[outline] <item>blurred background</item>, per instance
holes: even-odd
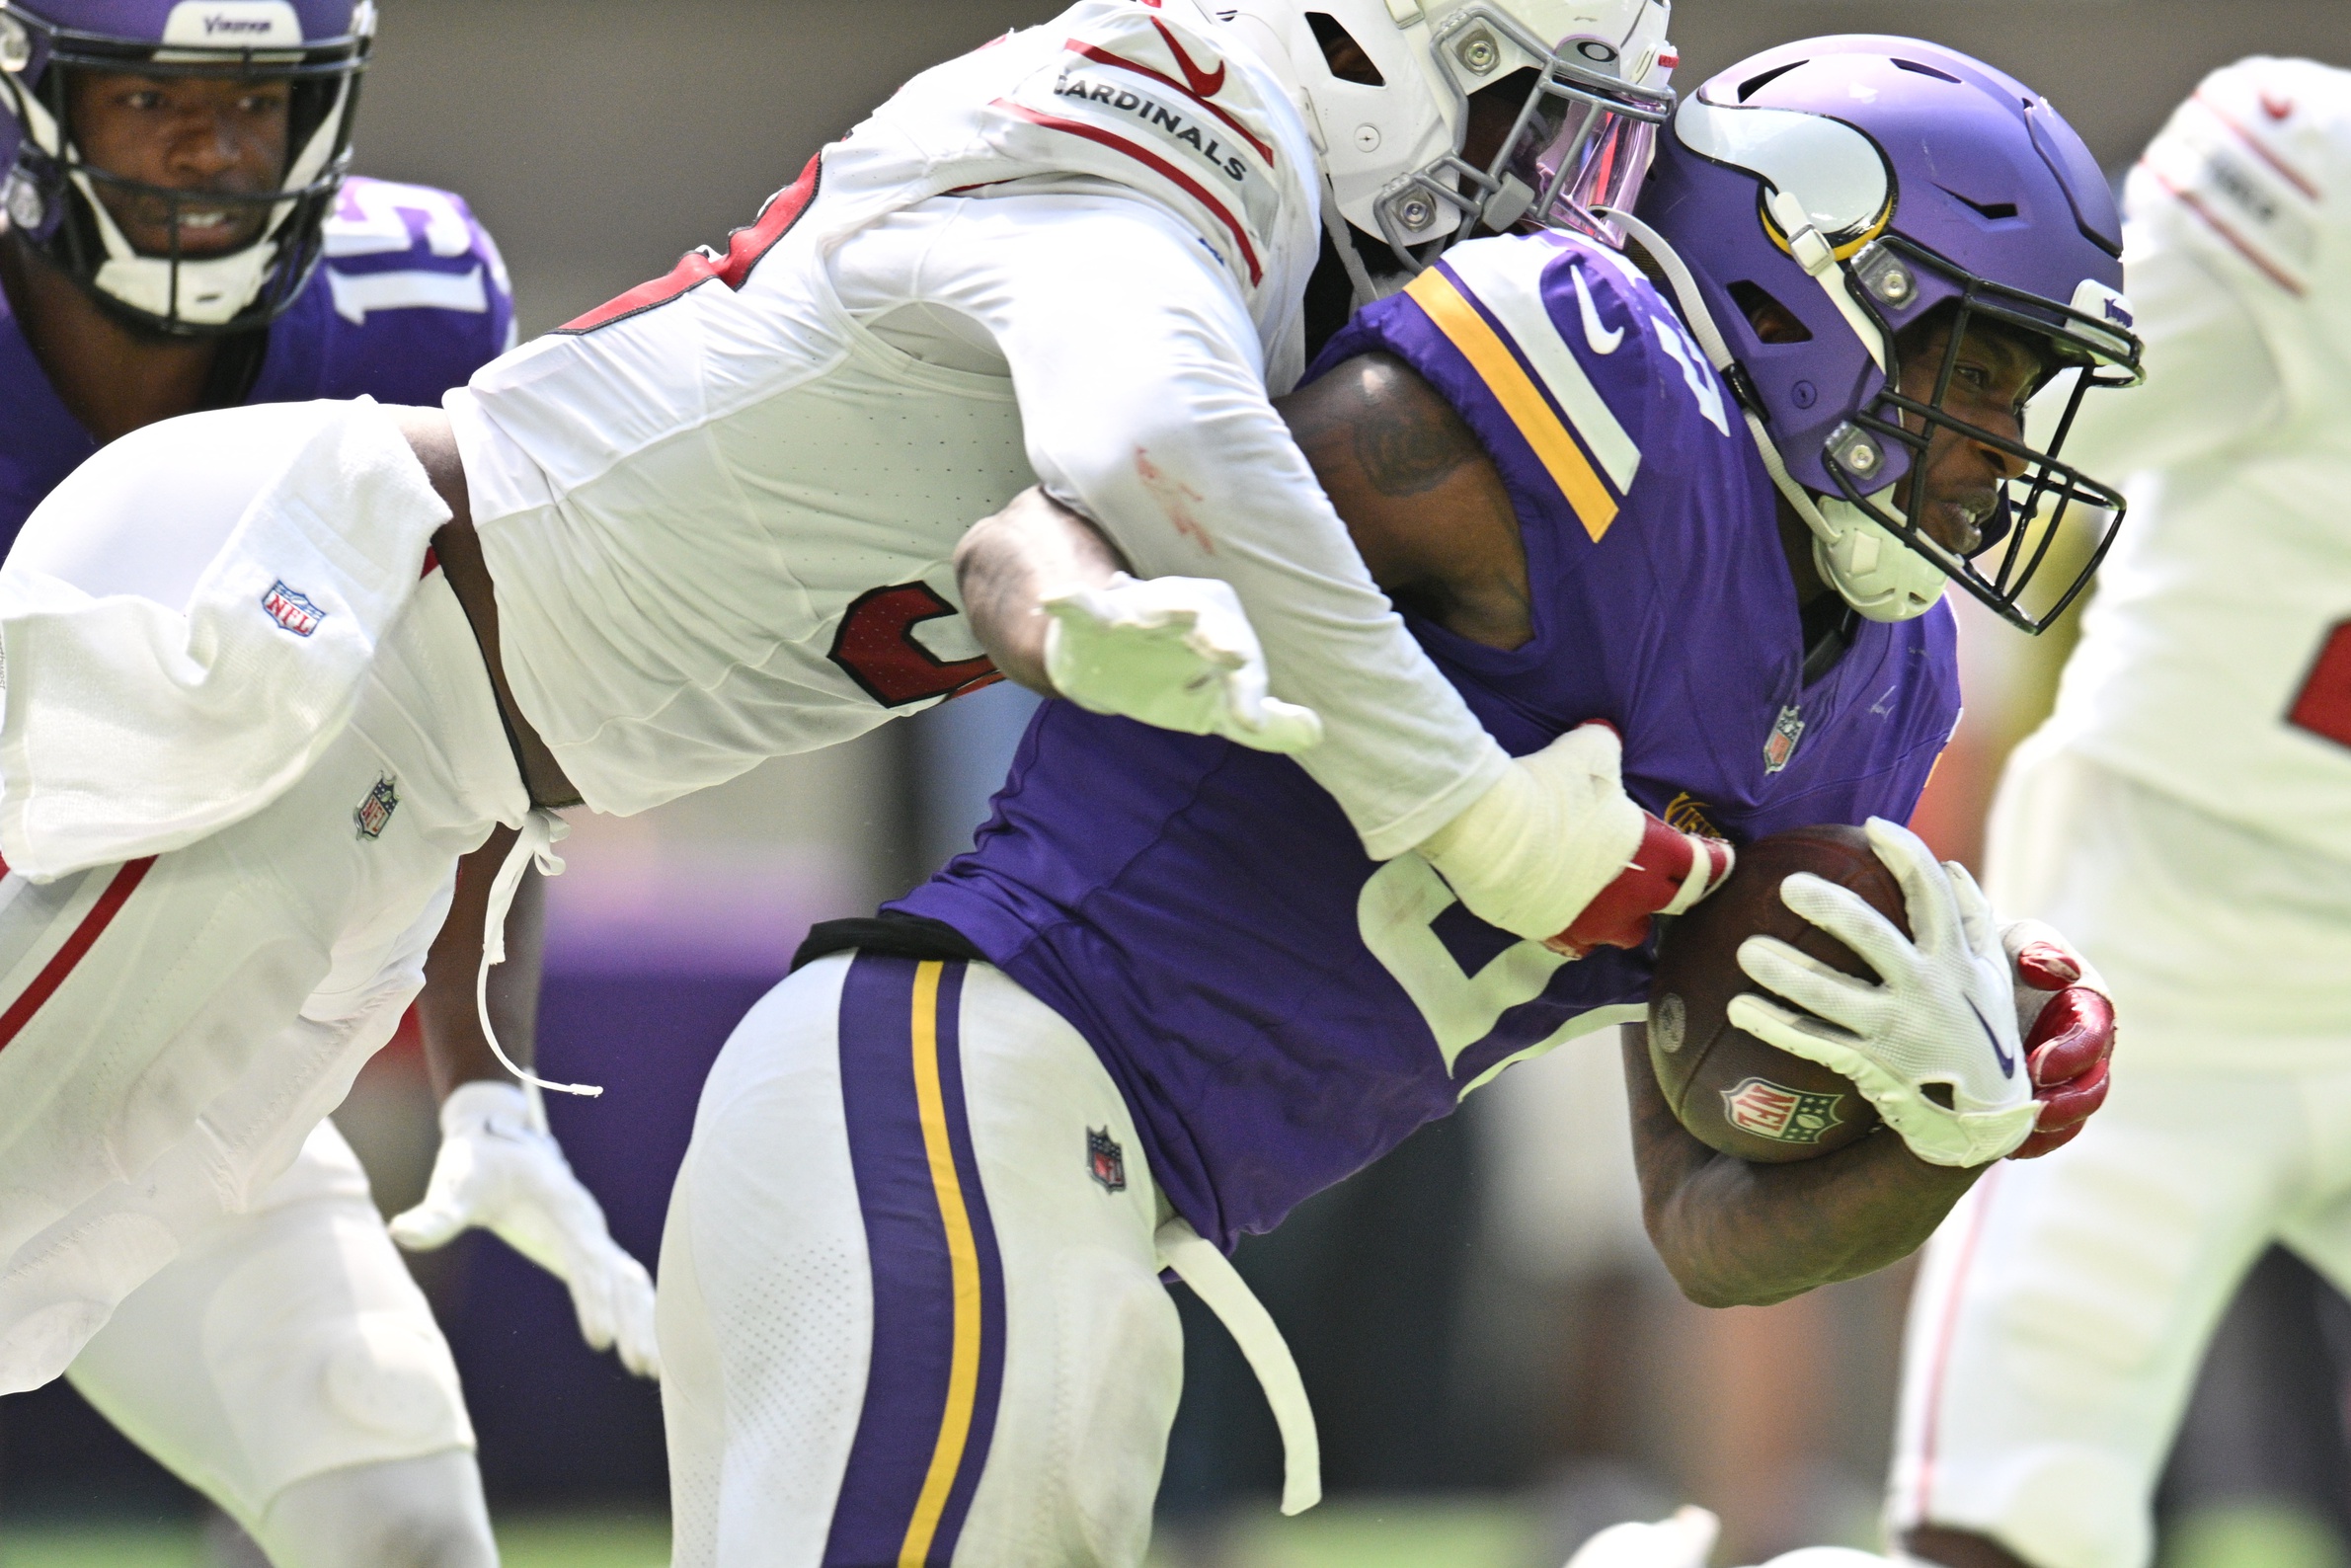
[[[1408,1564],[1547,1568],[1598,1526],[1695,1498],[1725,1515],[1732,1562],[1822,1539],[1873,1545],[1907,1276],[1901,1269],[1773,1308],[1707,1312],[1680,1300],[1640,1235],[1612,1035],[1510,1072],[1466,1109],[1243,1249],[1243,1263],[1295,1348],[1321,1416],[1332,1503],[1293,1523],[1273,1514],[1278,1462],[1270,1421],[1215,1325],[1188,1318],[1189,1392],[1171,1451],[1159,1550],[1169,1568]],[[831,8],[796,0],[387,0],[356,137],[361,172],[457,189],[505,247],[526,336],[564,321],[748,220],[762,198],[912,71],[1058,9],[1051,0],[884,0]],[[650,1262],[702,1075],[737,1016],[777,978],[811,920],[869,910],[966,845],[1028,711],[1023,694],[998,686],[833,751],[771,764],[729,787],[630,821],[579,819],[552,903],[540,1055],[555,1074],[609,1084],[603,1099],[554,1106],[557,1130],[626,1245]],[[458,1352],[510,1562],[647,1567],[666,1561],[659,1400],[580,1346],[561,1287],[480,1235],[414,1262]],[[1683,88],[1767,43],[1826,31],[1915,32],[1979,54],[2047,92],[2117,173],[2206,70],[2248,52],[2304,53],[2351,64],[2351,2],[2315,0],[1677,0]],[[2167,1568],[2336,1568],[2350,1561],[2335,1343],[2351,1316],[2282,1256],[2264,1265],[2216,1350],[2164,1496]],[[0,1402],[0,1566],[254,1564],[252,1548],[58,1386]],[[1968,714],[1918,823],[1945,853],[1972,860],[1999,761],[2045,711],[2069,638],[2013,635],[1963,605]],[[420,1060],[408,1036],[370,1065],[339,1117],[391,1212],[420,1195],[435,1137]]]

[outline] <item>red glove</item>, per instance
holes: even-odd
[[[1571,958],[1580,959],[1597,947],[1636,948],[1648,941],[1654,915],[1685,912],[1726,881],[1736,861],[1732,846],[1726,841],[1677,829],[1644,812],[1644,832],[1630,864],[1594,898],[1568,927],[1542,944]]]
[[[2106,1098],[2116,1028],[2112,1001],[2095,970],[2051,928],[2037,921],[2017,921],[2003,930],[2004,944],[2011,955],[2023,1047],[2040,1112],[2033,1132],[2008,1158],[2037,1158],[2072,1140]]]

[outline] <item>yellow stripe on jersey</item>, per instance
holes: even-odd
[[[920,1127],[949,1251],[952,1285],[952,1343],[947,1399],[934,1453],[900,1552],[899,1568],[923,1568],[964,1457],[977,1403],[981,1330],[981,1291],[976,1240],[953,1157],[939,1063],[938,997],[944,966],[939,960],[919,963],[912,990],[912,1064]]]
[[[1540,290],[1546,263],[1561,253],[1545,243],[1511,242],[1457,247],[1447,256],[1447,267],[1464,290],[1486,309],[1512,339],[1620,497],[1629,492],[1640,465],[1640,452],[1589,377],[1550,312]],[[1585,318],[1582,324],[1595,353],[1611,353],[1628,328],[1611,335],[1601,333],[1584,274],[1580,270],[1570,273]]]
[[[1570,504],[1591,538],[1598,543],[1614,520],[1618,507],[1579,446],[1499,335],[1445,274],[1430,267],[1405,289],[1476,370]]]

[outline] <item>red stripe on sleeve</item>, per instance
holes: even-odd
[[[1001,107],[1021,118],[1047,128],[1066,132],[1100,143],[1136,160],[1179,187],[1203,204],[1230,234],[1247,265],[1252,285],[1263,282],[1262,268],[1243,227],[1226,206],[1181,169],[1144,148],[1090,124],[1048,115],[1008,101],[999,101]]]

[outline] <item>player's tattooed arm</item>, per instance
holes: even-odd
[[[1349,359],[1276,404],[1377,583],[1392,598],[1468,639],[1507,650],[1524,644],[1532,634],[1528,567],[1516,513],[1489,456],[1457,413],[1401,359],[1382,353]]]
[[[1896,1136],[1873,1136],[1814,1160],[1778,1165],[1752,1163],[1715,1152],[1686,1132],[1674,1116],[1652,1072],[1644,1028],[1626,1027],[1622,1049],[1646,1228],[1661,1257],[1687,1297],[1705,1306],[1770,1304],[1826,1284],[1869,1274],[1911,1254],[1925,1241],[1982,1170],[1932,1166],[1916,1158]]]
[[[1098,588],[1128,566],[1114,545],[1091,522],[1034,488],[1021,493],[1001,511],[974,525],[958,544],[954,560],[966,615],[978,641],[1005,678],[1046,696],[1058,695],[1046,671],[1046,634],[1050,619],[1041,601],[1060,589]]]

